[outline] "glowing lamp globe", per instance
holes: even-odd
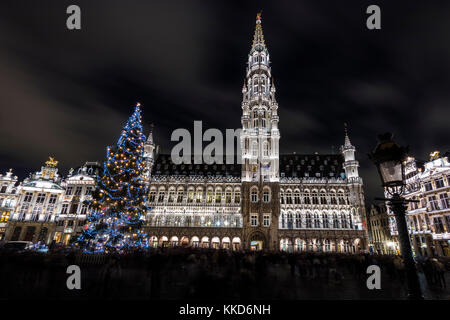
[[[405,183],[405,170],[404,161],[406,160],[408,148],[402,147],[393,141],[393,135],[390,133],[386,133],[378,136],[379,141],[373,153],[369,154],[369,157],[376,166],[384,187],[402,187]]]

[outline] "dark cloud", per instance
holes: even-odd
[[[304,153],[337,151],[343,140],[343,123],[348,122],[352,142],[356,145],[368,198],[380,193],[378,178],[366,155],[376,145],[376,134],[389,130],[394,132],[401,143],[410,145],[412,154],[425,160],[431,150],[448,150],[450,48],[449,42],[450,22],[446,16],[450,5],[447,1],[413,3],[406,1],[377,1],[382,10],[382,30],[370,31],[365,28],[367,1],[302,1],[248,1],[244,2],[216,1],[76,1],[82,10],[82,31],[68,31],[65,26],[67,1],[33,1],[17,0],[0,2],[0,171],[14,167],[22,176],[39,168],[48,155],[54,155],[60,162],[63,173],[87,160],[103,160],[105,146],[114,143],[136,100],[143,103],[146,127],[155,122],[155,139],[166,151],[171,147],[170,134],[176,128],[193,128],[193,120],[202,120],[204,128],[236,128],[240,126],[242,82],[245,76],[245,64],[253,33],[255,13],[263,8],[263,28],[271,56],[280,114],[281,151]]]

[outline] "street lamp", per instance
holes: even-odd
[[[391,196],[389,199],[377,199],[386,201],[394,213],[400,242],[400,250],[407,274],[408,290],[408,299],[418,300],[423,298],[420,286],[415,262],[413,257],[406,220],[406,203],[413,200],[405,200],[402,196],[405,184],[405,170],[404,161],[406,160],[408,148],[402,147],[393,141],[393,135],[390,133],[379,135],[379,141],[373,153],[369,154],[369,157],[376,166],[382,181],[383,186]]]

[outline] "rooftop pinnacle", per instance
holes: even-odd
[[[256,20],[256,24],[254,36],[252,46],[252,48],[257,47],[255,46],[260,45],[264,46],[265,45],[264,38],[261,21],[261,13],[257,13]]]

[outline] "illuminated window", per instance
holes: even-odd
[[[269,227],[270,225],[270,216],[269,214],[265,214],[263,217],[263,226],[265,227]]]
[[[252,214],[250,217],[250,222],[251,226],[257,226],[258,224],[258,215],[256,214]]]
[[[270,200],[270,189],[266,188],[265,188],[263,192],[263,202],[268,203]]]
[[[251,191],[251,202],[255,202],[254,203],[258,202],[258,190],[255,188],[254,187]]]

